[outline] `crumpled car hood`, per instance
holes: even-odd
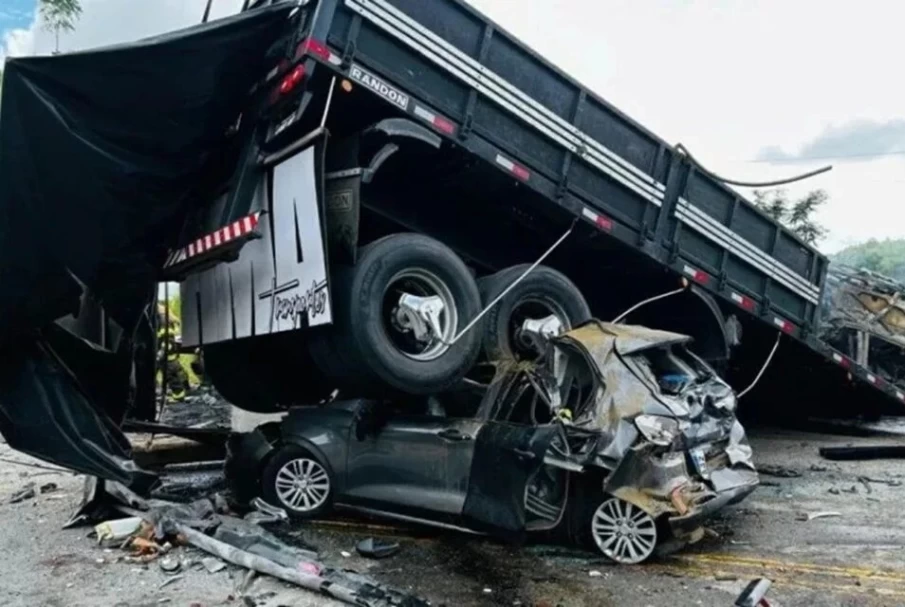
[[[544,394],[558,419],[564,419],[570,446],[569,460],[581,465],[608,470],[605,491],[634,503],[654,516],[667,513],[680,517],[723,492],[750,489],[758,483],[746,434],[735,415],[736,397],[731,387],[721,380],[711,368],[684,348],[691,339],[683,335],[637,327],[592,321],[550,341],[545,357],[530,371],[523,366],[518,371],[532,375],[532,384]],[[672,428],[666,440],[657,440],[639,429],[639,418],[651,424],[661,423]],[[657,360],[676,365],[687,372],[667,374]]]

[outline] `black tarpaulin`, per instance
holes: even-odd
[[[7,60],[0,104],[0,363],[0,431],[12,447],[77,470],[137,487],[146,487],[149,478],[130,461],[128,443],[119,429],[132,367],[131,344],[138,321],[154,291],[157,271],[191,208],[203,202],[219,177],[229,174],[248,127],[230,142],[226,134],[246,106],[250,89],[265,75],[267,50],[287,29],[287,17],[294,4],[288,2],[131,44],[66,55]],[[125,348],[112,355],[52,325],[57,318],[77,312],[84,293],[89,293],[123,332]]]
[[[181,227],[187,208],[198,204],[219,164],[232,161],[225,133],[237,120],[252,86],[263,77],[265,52],[284,30],[292,3],[285,3],[134,43],[67,55],[13,59],[6,62],[0,112],[0,345],[13,330],[39,327],[77,308],[80,282],[89,287],[120,326],[131,327],[145,302],[145,290]]]

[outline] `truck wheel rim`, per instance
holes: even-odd
[[[383,311],[384,329],[390,340],[399,352],[411,359],[422,362],[434,361],[447,352],[458,328],[458,314],[455,300],[450,289],[443,280],[428,270],[421,268],[412,268],[398,273],[388,282],[384,297]],[[438,297],[442,303],[443,309],[439,317],[440,326],[439,339],[433,334],[429,340],[417,340],[410,331],[397,322],[397,313],[400,300],[405,293],[421,297]]]
[[[592,537],[603,554],[615,562],[626,564],[634,564],[642,562],[653,553],[657,542],[657,533],[655,521],[644,511],[630,503],[617,498],[610,498],[603,502],[596,511],[592,519]]]
[[[567,332],[572,328],[568,315],[560,305],[554,302],[535,298],[524,298],[513,307],[509,320],[508,337],[513,353],[517,359],[535,358],[540,354],[532,344],[520,337],[520,332],[525,320],[540,320],[550,316],[555,316],[560,322],[562,326],[562,332]]]
[[[330,483],[329,476],[323,466],[313,459],[307,458],[300,458],[291,460],[282,466],[277,474],[275,483],[277,495],[283,505],[297,512],[310,512],[320,507],[326,502],[330,492]]]

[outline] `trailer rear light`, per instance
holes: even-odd
[[[586,207],[582,208],[582,215],[597,227],[603,230],[611,231],[613,227],[613,223],[612,220]]]
[[[289,93],[299,85],[304,78],[306,73],[303,65],[298,65],[290,71],[282,80],[279,86],[279,92],[281,95],[285,95]]]
[[[338,65],[342,63],[341,57],[332,52],[328,46],[323,42],[310,38],[301,42],[297,47],[295,53],[294,60],[298,60],[307,54],[317,57],[334,65]]]
[[[755,301],[748,297],[735,292],[731,292],[731,298],[736,304],[745,309],[749,311],[753,311],[756,306]]]
[[[530,178],[530,172],[524,167],[499,154],[496,157],[497,164],[503,167],[518,179],[522,181],[528,181]]]
[[[833,352],[832,356],[833,360],[843,368],[850,368],[850,360],[838,353]]]
[[[786,333],[792,333],[794,329],[794,325],[790,322],[786,320],[779,317],[774,317],[774,325],[778,327],[782,331]]]
[[[688,265],[684,265],[683,273],[690,277],[691,279],[700,284],[708,284],[710,276],[705,272],[692,267]]]

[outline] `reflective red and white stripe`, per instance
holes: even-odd
[[[845,357],[838,353],[834,352],[832,355],[833,360],[838,364],[844,368],[850,368],[851,364],[849,359]]]
[[[868,382],[872,384],[873,385],[877,385],[879,381],[877,377],[875,375],[868,373],[866,378]]]
[[[692,267],[688,265],[684,265],[683,271],[686,275],[690,277],[696,282],[703,284],[708,284],[710,276],[705,272]]]
[[[612,220],[586,207],[582,208],[582,216],[594,223],[599,228],[607,231],[611,231],[613,227],[613,223]]]
[[[730,294],[731,300],[741,307],[749,311],[753,311],[755,309],[756,305],[753,299],[733,291]]]
[[[896,391],[896,397],[901,401],[905,402],[905,393],[904,393],[900,391]]]
[[[305,54],[309,54],[324,60],[333,65],[338,66],[342,64],[342,58],[331,50],[324,42],[309,38],[300,43],[296,52],[296,60]]]
[[[163,267],[169,267],[185,261],[193,257],[211,250],[254,231],[258,224],[261,213],[257,212],[240,219],[210,234],[206,235],[171,253]]]
[[[416,104],[414,108],[414,114],[431,125],[439,131],[449,135],[455,134],[456,127],[453,122],[438,114],[422,106]]]
[[[517,178],[522,181],[528,181],[530,177],[530,173],[528,169],[499,154],[496,157],[496,163],[504,168],[511,173]]]
[[[779,317],[774,317],[774,324],[784,332],[787,333],[792,333],[794,329],[794,325],[790,322]]]

